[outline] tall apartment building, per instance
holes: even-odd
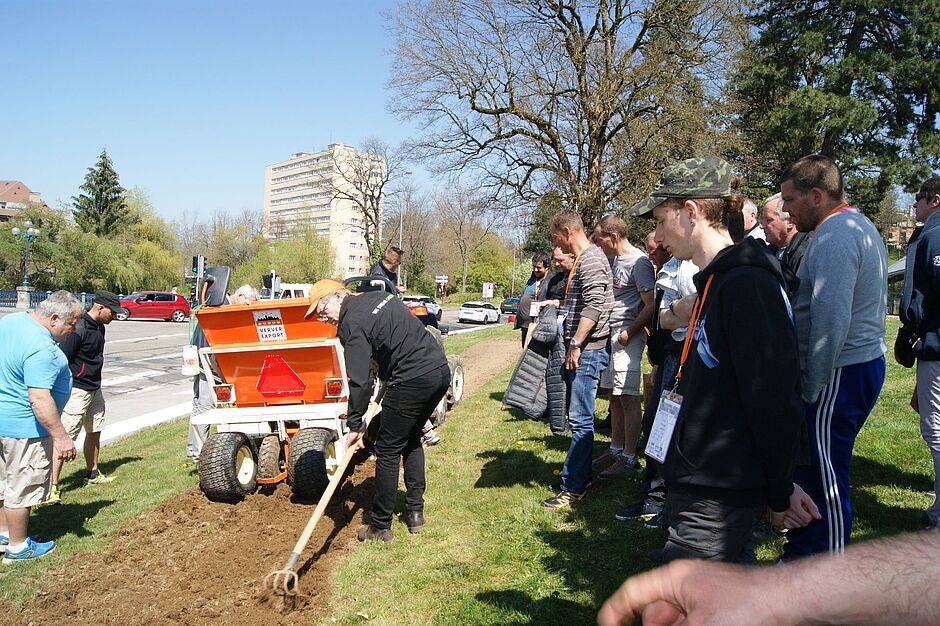
[[[323,151],[314,153],[302,152],[294,153],[288,160],[268,165],[265,170],[264,201],[265,235],[272,240],[288,237],[297,230],[309,225],[315,228],[318,235],[328,237],[335,251],[334,272],[345,277],[367,274],[369,267],[369,253],[363,230],[366,220],[352,199],[342,197],[343,193],[356,196],[355,184],[350,183],[363,175],[384,175],[385,163],[381,157],[358,152],[354,148],[341,144],[331,144]]]

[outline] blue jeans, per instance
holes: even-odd
[[[608,365],[610,357],[605,348],[582,351],[579,368],[571,371],[565,370],[566,383],[569,390],[568,413],[568,422],[572,437],[561,475],[562,479],[562,488],[569,492],[580,493],[586,490],[592,478],[592,455],[594,440],[594,408],[598,384],[601,374]]]

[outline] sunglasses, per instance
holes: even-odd
[[[932,197],[937,194],[929,194],[925,192],[923,193],[919,193],[915,194],[914,199],[915,199],[915,203],[925,199],[933,198]]]
[[[327,321],[326,308],[327,304],[334,294],[330,294],[321,298],[317,306],[316,313],[316,317],[318,321]]]

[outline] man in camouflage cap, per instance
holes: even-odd
[[[662,473],[668,485],[664,514],[669,531],[662,559],[692,558],[738,562],[754,560],[751,531],[769,510],[775,526],[793,528],[809,522],[816,513],[814,504],[793,483],[793,470],[803,415],[798,388],[800,375],[797,343],[783,289],[786,283],[778,262],[758,240],[748,238],[735,246],[727,226],[733,217],[740,216],[744,199],[734,193],[738,182],[727,162],[713,156],[682,161],[666,168],[653,192],[630,212],[634,215],[652,215],[656,223],[654,241],[681,260],[691,260],[700,269],[694,278],[699,299],[692,314],[693,298],[679,300],[668,307],[677,319],[690,319],[675,386],[664,393],[646,447],[647,455],[663,462]],[[762,339],[756,350],[754,337]]]

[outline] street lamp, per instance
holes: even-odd
[[[11,231],[13,235],[22,238],[25,242],[25,257],[24,262],[23,287],[28,287],[29,246],[32,241],[39,236],[40,232],[38,229],[32,227],[32,221],[26,220],[23,225],[26,230],[24,231],[17,227],[13,227]]]

